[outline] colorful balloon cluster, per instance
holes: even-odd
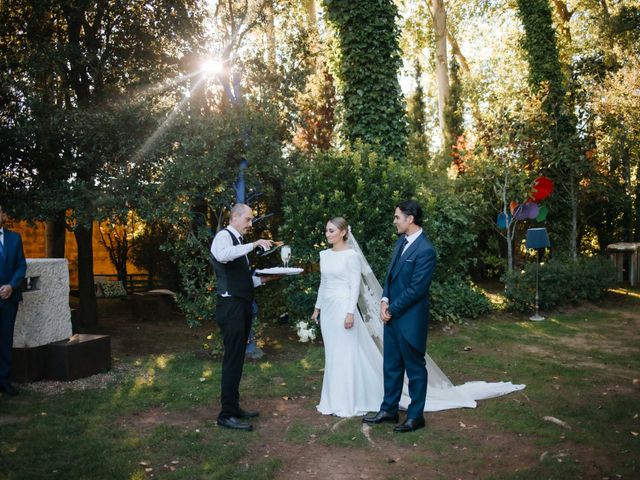
[[[529,195],[529,198],[523,203],[519,204],[514,201],[510,202],[509,208],[510,212],[506,214],[502,212],[498,214],[497,223],[499,228],[506,229],[508,224],[514,219],[517,220],[534,219],[539,222],[543,222],[546,218],[548,213],[548,208],[545,206],[540,206],[539,202],[550,196],[553,191],[554,184],[552,180],[546,177],[538,177],[534,182],[532,191]]]

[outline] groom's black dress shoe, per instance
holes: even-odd
[[[363,423],[373,424],[377,424],[385,422],[397,422],[399,417],[397,413],[394,415],[384,411],[380,411],[374,415],[368,415],[362,418]]]
[[[420,418],[411,419],[407,418],[405,422],[394,427],[394,432],[404,433],[414,431],[421,428],[425,428],[425,422],[424,418],[420,417]]]
[[[251,424],[242,422],[241,420],[236,417],[230,417],[226,418],[217,418],[217,425],[226,428],[240,430],[248,431],[252,431],[253,428]]]
[[[254,418],[259,416],[259,412],[255,411],[246,411],[242,409],[238,409],[236,415],[236,417],[241,418]]]
[[[9,396],[15,396],[19,394],[18,390],[9,383],[5,383],[0,385],[0,392]]]

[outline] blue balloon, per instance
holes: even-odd
[[[512,215],[510,214],[505,215],[504,212],[502,212],[498,214],[497,219],[497,223],[498,227],[502,229],[506,229],[508,224],[510,223],[512,219]]]

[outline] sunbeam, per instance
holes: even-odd
[[[202,75],[200,79],[194,84],[188,93],[184,95],[183,99],[176,105],[168,116],[144,143],[138,151],[134,154],[132,159],[133,163],[138,163],[148,152],[152,147],[160,138],[172,125],[176,117],[187,103],[191,95],[201,84],[205,80],[206,76]]]

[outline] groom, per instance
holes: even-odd
[[[411,400],[405,421],[394,428],[395,432],[407,432],[416,430],[425,426],[423,414],[427,387],[427,372],[425,362],[427,331],[429,316],[429,291],[432,277],[436,264],[436,253],[432,244],[425,235],[421,227],[423,216],[421,206],[415,200],[408,200],[401,203],[396,207],[393,222],[400,237],[396,245],[384,284],[380,313],[384,326],[384,398],[379,412],[374,415],[364,416],[363,422],[373,424],[385,422],[398,422],[398,407],[402,392],[405,371],[409,380],[409,393]]]

